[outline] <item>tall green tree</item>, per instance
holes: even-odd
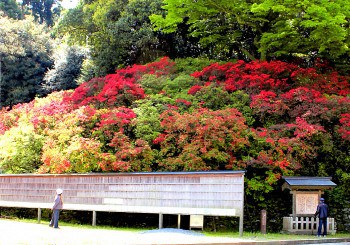
[[[15,19],[19,19],[23,18],[23,16],[22,12],[19,7],[16,1],[14,0],[2,0],[0,3],[0,11],[3,11],[7,17]]]
[[[128,1],[124,0],[112,1],[93,0],[95,1],[84,1],[74,9],[69,10],[60,21],[56,30],[57,35],[69,35],[71,43],[83,45],[87,45],[91,50],[91,57],[95,68],[95,76],[99,76],[114,72],[116,68],[137,63],[143,64],[154,60],[159,57],[166,55],[173,58],[180,57],[194,56],[199,54],[199,49],[197,39],[187,37],[186,28],[174,34],[165,34],[161,32],[154,31],[149,19],[150,14],[161,14],[165,11],[161,9],[162,0],[138,0]]]
[[[4,17],[0,17],[0,54],[1,68],[0,91],[0,106],[12,106],[19,103],[25,102],[29,102],[41,93],[41,86],[44,75],[48,68],[52,66],[52,61],[50,56],[52,51],[52,41],[49,34],[45,30],[45,26],[35,24],[34,19],[15,20]]]
[[[59,46],[55,48],[53,56],[54,60],[54,67],[45,73],[44,81],[42,85],[43,87],[44,93],[50,93],[54,91],[66,90],[71,89],[75,89],[78,85],[77,79],[78,79],[83,62],[87,55],[87,53],[82,47],[76,46],[69,46],[64,44]]]
[[[151,27],[148,17],[151,13],[158,13],[160,10],[161,1],[144,1],[110,0],[106,1],[98,0],[92,1],[85,1],[76,8],[68,11],[60,22],[57,29],[57,33],[63,35],[69,35],[72,42],[82,45],[88,45],[91,50],[91,55],[93,62],[96,67],[96,76],[105,75],[109,73],[113,73],[118,66],[131,64],[141,60],[148,62],[157,58],[149,52],[157,48],[153,45],[157,40]]]
[[[172,0],[165,0],[163,8],[166,10],[166,15],[152,15],[150,18],[155,27],[155,29],[166,33],[173,33],[178,31],[180,27],[185,24],[189,26],[189,35],[199,38],[199,43],[204,47],[209,48],[208,53],[216,58],[220,58],[235,57],[241,59],[253,59],[258,56],[257,48],[254,44],[256,40],[256,34],[254,30],[256,27],[256,21],[250,10],[251,3],[247,1],[211,0],[202,0],[193,2],[189,0],[182,1]]]
[[[163,7],[166,11],[166,15],[154,15],[150,17],[156,29],[167,33],[175,33],[184,22],[190,26],[191,35],[199,38],[202,45],[219,50],[228,58],[233,57],[251,59],[258,58],[263,59],[282,58],[294,56],[319,57],[334,60],[342,58],[349,53],[349,32],[350,2],[345,0],[336,1],[318,0],[289,0],[285,1],[273,0],[250,1],[208,0],[191,1],[165,0]]]
[[[22,3],[22,7],[26,8],[31,14],[35,19],[37,21],[41,24],[45,23],[45,24],[49,26],[53,26],[56,17],[60,15],[61,9],[60,4],[62,0],[23,0]]]
[[[349,54],[349,32],[350,2],[345,0],[334,1],[320,0],[305,0],[291,1],[265,0],[251,5],[251,10],[254,15],[260,18],[265,29],[262,29],[258,47],[262,58],[274,56],[283,56],[291,54],[298,55],[306,55],[320,57],[333,60],[345,55]]]

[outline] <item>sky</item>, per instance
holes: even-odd
[[[63,0],[62,2],[62,6],[65,8],[73,8],[78,4],[79,0]]]

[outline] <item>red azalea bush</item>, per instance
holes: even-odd
[[[130,106],[133,101],[144,98],[145,94],[138,81],[145,74],[152,74],[158,76],[168,75],[174,71],[175,63],[171,61],[168,57],[164,57],[159,61],[144,65],[136,65],[117,70],[115,74],[110,74],[101,78],[94,78],[82,84],[77,88],[76,88],[72,94],[64,99],[67,102],[72,104],[76,107],[93,104],[97,107],[101,108],[117,106]]]
[[[9,110],[9,108],[3,107],[0,111],[0,135],[2,135],[8,130],[12,127],[15,127],[19,118],[19,116]]]
[[[220,165],[232,166],[236,160],[234,152],[248,144],[246,133],[247,127],[241,113],[233,108],[224,110],[212,111],[205,108],[201,108],[191,113],[180,114],[179,112],[172,110],[165,111],[161,116],[161,125],[164,129],[164,134],[162,134],[153,142],[161,144],[161,152],[164,158],[158,166],[162,169],[171,171],[219,169]]]
[[[340,120],[341,126],[338,131],[343,139],[348,140],[350,141],[350,113],[346,113],[341,115],[341,119]]]
[[[222,84],[227,91],[244,90],[252,94],[256,94],[263,90],[278,92],[284,91],[302,86],[319,91],[321,93],[335,94],[343,96],[350,94],[349,77],[339,75],[336,71],[332,70],[328,73],[320,72],[315,68],[302,68],[296,65],[280,61],[253,61],[249,62],[239,61],[235,63],[228,63],[221,65],[217,63],[211,65],[198,72],[193,73],[192,76],[197,78],[201,81],[206,82],[214,82]]]

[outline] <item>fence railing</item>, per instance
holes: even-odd
[[[295,234],[317,234],[318,227],[319,223],[319,218],[309,217],[299,217],[295,216],[297,217],[283,217],[283,231],[288,233]],[[336,232],[336,226],[335,219],[333,218],[327,218],[327,233],[330,234],[335,234]]]

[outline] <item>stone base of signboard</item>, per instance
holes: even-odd
[[[316,235],[317,233],[318,226],[319,222],[319,218],[309,217],[283,217],[283,233],[293,234]],[[327,218],[327,233],[330,234],[334,235],[336,232],[336,224],[334,218]]]

